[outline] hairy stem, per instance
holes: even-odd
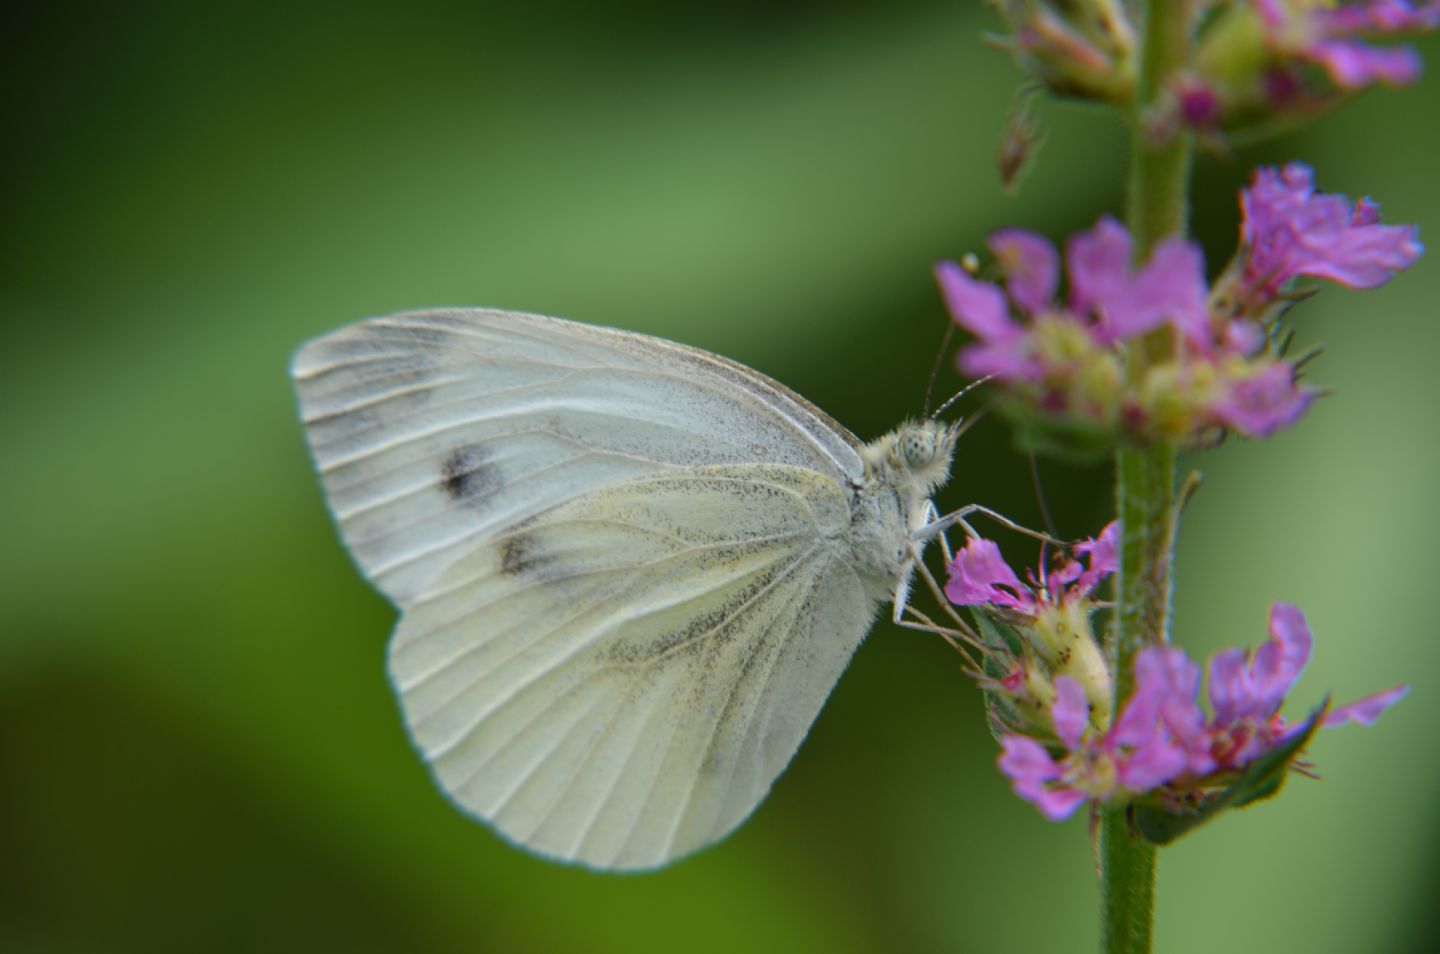
[[[1139,449],[1122,449],[1116,453],[1116,508],[1123,530],[1115,616],[1109,647],[1115,674],[1114,712],[1118,713],[1132,691],[1134,657],[1144,646],[1168,641],[1175,511],[1176,448],[1168,444]],[[1132,143],[1127,218],[1135,243],[1136,261],[1143,262],[1162,238],[1184,234],[1191,150],[1189,138],[1181,133],[1160,144],[1150,140],[1147,120],[1168,78],[1187,61],[1190,40],[1191,4],[1188,0],[1150,0],[1142,5],[1139,85],[1131,119]],[[1152,948],[1156,848],[1133,832],[1124,809],[1102,812],[1099,827],[1102,950],[1108,954],[1148,954]],[[1128,357],[1128,372],[1134,381],[1172,348],[1169,329],[1161,329],[1134,345]]]

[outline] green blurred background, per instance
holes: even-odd
[[[1007,791],[975,694],[941,643],[879,625],[771,797],[728,841],[659,873],[608,877],[532,859],[453,810],[410,750],[382,669],[393,612],[354,571],[333,533],[297,425],[285,364],[300,341],[363,316],[424,305],[479,304],[545,312],[670,336],[735,357],[784,380],[869,438],[918,410],[945,320],[927,268],[1012,222],[1061,236],[1119,205],[1126,144],[1114,118],[1083,106],[1043,105],[1049,142],[1019,198],[1002,198],[991,161],[1018,73],[978,37],[998,25],[984,5],[961,2],[496,4],[353,2],[339,7],[138,1],[124,4],[33,3],[3,14],[4,188],[0,636],[0,948],[16,951],[885,951],[1092,950],[1096,888],[1084,821],[1052,826]],[[1298,428],[1261,445],[1235,441],[1201,459],[1208,483],[1189,511],[1180,548],[1177,638],[1196,653],[1262,640],[1269,601],[1283,597],[1308,611],[1319,648],[1295,701],[1353,697],[1405,679],[1415,692],[1377,728],[1330,730],[1311,747],[1325,781],[1293,780],[1281,800],[1238,813],[1161,854],[1158,942],[1163,951],[1432,951],[1437,932],[1437,638],[1433,620],[1439,262],[1424,259],[1411,275],[1366,296],[1330,290],[1299,312],[1302,342],[1330,345],[1312,376],[1336,390]],[[1327,190],[1375,194],[1390,220],[1440,227],[1435,165],[1440,82],[1373,94],[1300,135],[1198,170],[1195,226],[1218,264],[1233,239],[1236,189],[1255,160],[1309,159]],[[994,418],[967,435],[945,503],[979,501],[1036,522],[1029,471]],[[1108,473],[1045,462],[1041,474],[1062,533],[1089,533],[1106,519]]]

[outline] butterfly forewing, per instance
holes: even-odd
[[[313,453],[347,546],[370,579],[401,607],[478,541],[563,500],[642,475],[686,467],[764,461],[813,468],[838,480],[862,472],[855,438],[791,391],[758,373],[712,354],[644,336],[536,316],[477,310],[410,312],[363,322],[317,339],[299,350],[292,367]]]

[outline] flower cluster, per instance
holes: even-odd
[[[1266,48],[1278,62],[1309,63],[1323,69],[1331,83],[1342,90],[1355,90],[1377,83],[1399,87],[1416,81],[1422,69],[1417,52],[1406,46],[1375,46],[1365,39],[1431,30],[1440,25],[1440,2],[1413,3],[1408,0],[1371,0],[1339,6],[1294,0],[1252,0],[1253,13],[1258,17]]]
[[[1133,801],[1147,796],[1163,805],[1194,807],[1235,780],[1237,774],[1305,729],[1307,724],[1289,724],[1278,711],[1309,658],[1313,639],[1302,612],[1292,606],[1277,602],[1270,613],[1270,639],[1252,654],[1233,648],[1211,658],[1208,677],[1209,717],[1197,703],[1201,670],[1178,648],[1157,645],[1142,650],[1135,661],[1135,690],[1113,723],[1102,730],[1091,725],[1083,691],[1073,680],[1059,676],[1051,716],[1060,742],[1058,758],[1043,742],[1021,734],[1005,734],[999,764],[1019,794],[1052,820],[1064,819],[1085,801]],[[1318,723],[1327,727],[1352,722],[1368,726],[1408,691],[1398,686],[1328,711]]]
[[[1440,0],[1360,0],[1341,4],[1324,0],[1216,0],[1198,25],[1199,35],[1191,60],[1172,76],[1165,96],[1150,104],[1152,132],[1163,137],[1186,125],[1219,143],[1224,133],[1252,135],[1322,113],[1357,91],[1376,84],[1399,86],[1415,82],[1421,71],[1420,57],[1411,47],[1376,42],[1440,28]],[[1132,6],[1116,0],[1006,0],[998,5],[1011,33],[1002,43],[1031,77],[1056,94],[1130,106],[1135,94],[1137,32]]]
[[[1377,45],[1372,41],[1435,29],[1440,23],[1440,4],[1432,0],[1364,0],[1343,5],[1305,0],[1251,0],[1223,4],[1206,22],[1191,63],[1171,80],[1169,114],[1153,117],[1157,129],[1171,129],[1183,123],[1213,139],[1219,133],[1254,135],[1301,121],[1327,111],[1357,91],[1377,83],[1396,87],[1414,82],[1422,66],[1416,51],[1403,45]]]
[[[1042,422],[1049,428],[1136,442],[1163,440],[1188,445],[1207,443],[1225,429],[1260,438],[1299,419],[1317,393],[1298,381],[1296,363],[1277,352],[1275,331],[1299,277],[1319,278],[1356,288],[1374,288],[1414,262],[1423,251],[1414,227],[1378,225],[1378,208],[1367,199],[1353,205],[1343,196],[1316,193],[1309,167],[1293,164],[1281,170],[1262,168],[1240,198],[1244,213],[1239,252],[1212,289],[1207,282],[1199,245],[1176,238],[1161,241],[1143,267],[1132,267],[1132,240],[1124,227],[1108,217],[1068,240],[1063,259],[1068,294],[1059,299],[1061,264],[1057,251],[1044,237],[1015,228],[996,232],[988,242],[1004,281],[1003,287],[978,279],[953,261],[937,264],[936,274],[951,316],[978,339],[959,353],[963,373],[998,378],[1023,426]],[[1139,377],[1127,373],[1122,344],[1164,329],[1166,354],[1150,362]]]
[[[1070,553],[1060,552],[1052,566],[1029,573],[1026,584],[1008,566],[994,541],[976,538],[968,542],[949,565],[945,596],[957,606],[983,607],[1017,637],[1011,641],[995,640],[985,647],[992,715],[999,729],[1023,728],[1052,738],[1059,729],[1050,722],[1059,684],[1075,687],[1096,725],[1105,725],[1110,715],[1112,690],[1109,671],[1090,620],[1100,605],[1094,591],[1116,569],[1118,524],[1112,522],[1098,536],[1075,545]]]
[[[1017,637],[1014,641],[991,641],[985,668],[996,675],[983,681],[1002,752],[998,763],[1018,793],[1051,819],[1065,818],[1087,800],[1101,803],[1142,801],[1194,810],[1260,760],[1297,739],[1310,725],[1288,722],[1278,713],[1308,660],[1314,640],[1302,613],[1291,605],[1275,604],[1269,622],[1270,639],[1252,654],[1239,649],[1224,650],[1209,661],[1209,715],[1199,706],[1200,668],[1175,646],[1150,646],[1135,659],[1133,692],[1112,719],[1108,662],[1093,632],[1090,616],[1101,604],[1094,599],[1095,587],[1116,568],[1117,525],[1112,523],[1097,537],[1074,548],[1089,566],[1062,554],[1050,573],[1031,573],[1025,584],[1003,560],[992,540],[974,539],[951,561],[945,594],[956,605],[979,608]],[[1327,712],[1319,725],[1369,724],[1407,692],[1401,685]]]

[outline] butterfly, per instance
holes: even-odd
[[[291,369],[311,451],[340,534],[360,570],[402,613],[388,648],[388,668],[411,738],[447,796],[511,840],[541,855],[603,869],[653,868],[720,839],[748,817],[787,765],[885,601],[898,618],[926,542],[945,525],[929,497],[948,479],[958,427],[930,419],[909,423],[867,444],[788,387],[725,357],[658,338],[537,315],[478,309],[412,311],[363,321],[307,342],[295,355]]]

